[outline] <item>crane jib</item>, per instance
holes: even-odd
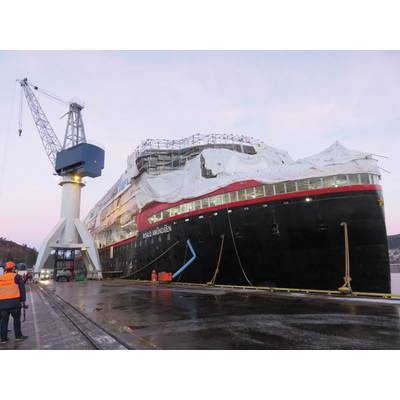
[[[61,143],[55,133],[42,108],[31,88],[28,84],[26,79],[20,81],[21,86],[32,115],[34,121],[38,131],[46,153],[53,167],[55,167],[55,162],[57,153],[62,149]],[[19,133],[21,136],[22,130],[21,125],[19,129]],[[21,101],[20,106],[20,113],[22,110]]]

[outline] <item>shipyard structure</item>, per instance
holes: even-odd
[[[89,213],[85,222],[98,247],[104,276],[108,275],[147,280],[155,274],[163,279],[183,282],[285,287],[290,288],[337,289],[343,282],[347,243],[352,289],[359,291],[390,292],[390,272],[380,171],[373,155],[349,149],[337,142],[318,154],[295,161],[286,152],[245,136],[211,134],[194,136],[180,140],[146,140],[128,157],[126,170]],[[344,224],[348,233],[344,237]]]

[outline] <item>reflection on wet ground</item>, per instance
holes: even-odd
[[[135,283],[128,281],[115,280],[66,283],[52,283],[47,286],[97,322],[135,348],[170,349],[400,349],[400,302],[387,300],[342,299],[308,295],[237,291],[214,288],[193,288]]]

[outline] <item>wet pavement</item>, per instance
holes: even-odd
[[[271,293],[215,288],[169,286],[118,280],[94,281],[66,283],[50,283],[46,286],[77,308],[94,321],[135,349],[400,349],[400,301],[340,298],[312,295]]]
[[[22,330],[23,334],[28,336],[27,340],[20,342],[15,341],[12,322],[12,317],[10,317],[9,327],[12,331],[9,334],[10,341],[6,344],[0,344],[0,350],[16,350],[61,349],[73,349],[80,350],[93,349],[93,347],[87,340],[73,325],[69,320],[64,317],[42,294],[35,285],[31,287],[27,285],[27,296],[28,310],[26,310],[26,321],[22,323]]]

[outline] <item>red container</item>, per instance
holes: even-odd
[[[171,282],[172,280],[172,273],[168,272],[159,272],[158,275],[158,280],[161,282]]]

